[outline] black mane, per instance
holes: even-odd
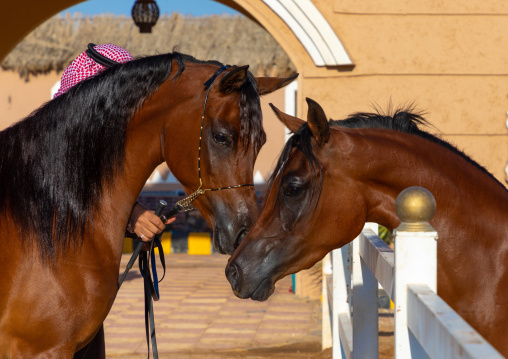
[[[95,76],[81,82],[65,93],[43,105],[22,121],[0,132],[0,215],[6,216],[7,210],[20,228],[24,242],[35,242],[44,258],[51,258],[73,243],[83,238],[90,215],[100,201],[105,186],[111,185],[112,174],[122,170],[125,152],[125,141],[127,124],[146,99],[150,97],[171,74],[173,60],[178,65],[175,81],[185,69],[184,62],[207,63],[222,66],[218,61],[200,61],[190,56],[175,52],[168,54],[151,56],[116,65]],[[242,135],[251,132],[258,137],[249,137],[258,146],[263,134],[259,98],[254,78],[250,75],[248,84],[240,91],[240,109],[242,124]]]
[[[420,129],[419,126],[433,126],[424,118],[422,113],[414,113],[412,108],[396,110],[393,115],[386,115],[378,113],[355,113],[342,120],[329,120],[330,127],[361,128],[376,128],[397,131],[418,136],[438,144],[447,149],[460,156],[488,175],[502,186],[496,178],[484,168],[464,153],[449,143],[431,134]],[[286,144],[282,152],[275,169],[268,181],[268,189],[272,186],[275,180],[276,176],[284,171],[284,167],[288,160],[292,149],[296,147],[302,152],[308,161],[312,171],[319,172],[319,179],[321,180],[321,173],[324,168],[313,152],[311,141],[312,134],[306,122],[297,132],[293,134]],[[316,192],[320,193],[319,185]]]

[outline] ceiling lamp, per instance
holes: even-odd
[[[156,23],[158,19],[159,15],[159,8],[154,0],[136,0],[136,1],[132,9],[132,17],[135,23],[139,28],[141,33],[151,33],[151,29]]]

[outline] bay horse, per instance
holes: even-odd
[[[364,113],[357,113],[344,120],[329,122],[322,108],[314,101],[307,99],[309,107],[307,122],[283,113],[274,108],[279,118],[294,133],[283,150],[269,183],[264,205],[259,218],[227,263],[226,275],[237,297],[265,301],[273,292],[275,282],[285,276],[311,267],[329,252],[350,242],[361,232],[366,221],[379,223],[391,231],[401,223],[395,213],[395,199],[406,187],[419,186],[426,188],[434,195],[437,205],[436,213],[430,223],[438,231],[438,294],[501,353],[508,357],[508,204],[508,190],[482,167],[450,144],[419,128],[428,123],[422,115],[411,110],[397,110],[393,116]]]
[[[201,185],[205,193],[193,201],[213,229],[213,242],[219,253],[230,253],[259,215],[253,183],[253,168],[256,157],[265,140],[259,98],[291,82],[297,75],[286,78],[255,78],[245,66],[227,67],[217,61],[200,61],[190,56],[175,52],[167,54],[146,57],[115,65],[96,76],[82,81],[67,92],[43,105],[22,121],[0,132],[0,261],[3,268],[0,282],[0,358],[71,358],[95,336],[113,304],[117,291],[123,240],[128,219],[137,198],[152,171],[164,160],[187,193],[193,193]],[[205,190],[245,184],[240,188],[217,191]]]

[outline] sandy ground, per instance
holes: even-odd
[[[160,352],[158,356],[162,359],[249,359],[276,358],[301,359],[332,359],[332,348],[322,351],[321,346],[321,300],[315,297],[320,295],[321,281],[321,276],[316,274],[321,272],[321,268],[316,267],[310,270],[300,278],[300,285],[307,286],[306,300],[314,305],[309,334],[300,338],[296,341],[289,342],[283,339],[279,341],[275,340],[263,347],[257,346],[243,349],[227,350],[200,349],[196,348],[178,351]],[[222,272],[224,265],[222,257],[214,257],[210,258],[181,256],[179,257],[175,255],[167,262],[169,273],[175,274],[178,268],[183,268],[187,271],[201,271],[210,272],[216,269]],[[379,309],[379,359],[394,359],[394,325],[393,310],[387,309]],[[115,358],[122,359],[139,359],[148,357],[146,351],[142,350],[133,354],[109,353],[107,357],[111,359]],[[171,287],[165,298],[166,302],[170,300]],[[205,262],[209,265],[206,269]],[[201,280],[199,275],[196,280]],[[167,281],[172,281],[170,276]],[[133,299],[131,294],[129,300]]]
[[[241,350],[216,352],[212,351],[204,351],[182,352],[158,355],[162,359],[256,359],[277,358],[300,359],[332,359],[332,348],[322,351],[320,343],[313,342],[308,344],[304,342],[281,346],[266,348],[257,348]],[[393,310],[385,309],[380,309],[379,314],[379,359],[394,359],[394,333]],[[107,358],[130,359],[137,359],[146,358],[146,354],[139,355],[109,356]]]

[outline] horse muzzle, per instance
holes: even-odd
[[[275,287],[270,277],[267,277],[261,280],[261,282],[257,282],[253,285],[249,285],[244,281],[244,277],[241,270],[234,264],[228,264],[225,271],[226,272],[226,276],[231,285],[233,291],[236,296],[241,299],[246,299],[250,298],[254,300],[260,301],[264,301],[268,299],[274,291]]]
[[[246,281],[242,270],[234,263],[229,263],[226,267],[226,277],[231,285],[231,288],[236,296],[241,299],[246,299],[250,298],[262,302],[268,299],[273,294],[275,287],[270,276],[257,278],[259,280],[252,280]]]
[[[245,225],[233,226],[224,226],[218,225],[214,226],[213,237],[213,242],[215,247],[219,253],[232,255],[235,249],[239,246],[243,239],[246,235],[250,226]]]

